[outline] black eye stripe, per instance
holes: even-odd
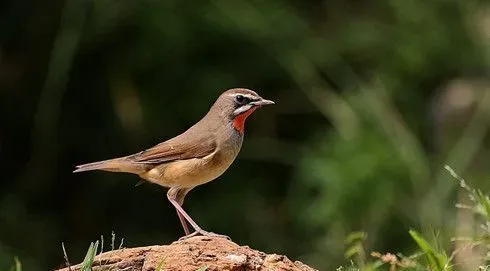
[[[242,105],[247,104],[249,103],[251,99],[247,97],[245,97],[242,95],[236,95],[235,99],[238,104]]]

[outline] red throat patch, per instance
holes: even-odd
[[[258,107],[253,107],[248,110],[235,117],[235,118],[233,121],[233,125],[236,130],[241,134],[245,133],[244,132],[244,128],[245,122],[248,116],[254,112],[257,108]]]

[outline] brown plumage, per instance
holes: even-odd
[[[274,102],[262,98],[255,92],[249,89],[238,88],[228,90],[221,94],[205,116],[198,122],[183,133],[144,151],[128,156],[86,164],[77,166],[76,172],[95,170],[101,170],[115,172],[123,172],[136,174],[148,181],[170,188],[167,194],[169,200],[177,210],[178,214],[187,237],[191,236],[186,221],[196,230],[193,234],[216,235],[201,229],[181,207],[187,193],[195,187],[213,180],[220,176],[232,163],[238,154],[242,145],[245,119],[257,108]]]

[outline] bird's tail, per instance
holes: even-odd
[[[106,160],[85,164],[80,165],[76,166],[76,169],[72,172],[82,172],[86,171],[99,170],[115,172],[125,172],[138,174],[144,170],[143,166],[133,163],[126,157],[120,157],[122,158],[117,158]]]

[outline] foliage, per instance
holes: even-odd
[[[102,234],[101,236],[100,243],[99,240],[90,243],[89,247],[81,264],[80,271],[91,271],[97,254],[101,255],[104,251],[104,238]],[[113,251],[117,249],[122,249],[124,239],[122,238],[119,246],[117,248],[115,245],[115,234],[116,233],[112,232],[111,237],[110,251]],[[69,268],[71,266],[64,244],[62,243],[63,252],[66,264]],[[163,259],[161,263],[157,266],[156,271],[160,270],[164,267],[165,263],[165,259]],[[106,271],[111,271],[111,267],[109,270],[103,270]],[[102,265],[101,261],[98,265]],[[99,244],[100,244],[100,251],[99,250]]]
[[[22,271],[22,265],[18,258],[16,256],[14,259],[14,263],[10,269],[8,270],[11,271]]]
[[[456,260],[457,256],[465,250],[481,247],[481,251],[475,251],[473,255],[478,262],[478,266],[472,267],[481,270],[487,270],[489,261],[488,257],[490,245],[490,239],[477,235],[478,237],[474,239],[462,236],[458,236],[453,239],[458,242],[462,240],[469,244],[459,249],[454,248],[450,256],[447,255],[446,251],[450,247],[447,245],[433,245],[444,241],[438,233],[433,235],[434,243],[432,244],[418,232],[412,229],[408,232],[420,250],[407,258],[401,254],[394,255],[390,253],[382,254],[378,252],[372,252],[371,255],[375,260],[373,261],[367,258],[364,246],[367,236],[362,232],[357,232],[353,233],[346,239],[349,246],[345,255],[349,259],[356,259],[351,264],[346,267],[342,267],[337,270],[383,270],[382,265],[389,265],[390,270],[428,270],[439,271],[462,270],[476,270],[463,265],[467,259],[463,258]],[[477,223],[476,228],[483,229],[483,235],[487,237],[486,225],[490,225],[490,217],[486,212],[482,212],[484,206],[488,204],[489,200],[489,196],[483,193],[481,190],[470,187],[463,178],[456,174],[454,170],[448,166],[444,167],[459,183],[472,203],[471,205],[465,205],[457,204],[458,207],[463,207],[466,212],[472,212],[481,218]]]
[[[166,258],[163,258],[157,266],[155,270],[158,271],[163,271],[166,264]]]
[[[92,242],[89,247],[86,255],[82,263],[81,271],[91,271],[95,257],[97,253],[99,242],[97,241],[94,243]]]
[[[441,271],[446,270],[454,270],[450,266],[450,260],[444,251],[441,251],[431,246],[418,232],[414,230],[410,230],[409,233],[414,240],[425,255],[427,259],[428,263],[428,269],[433,270]]]

